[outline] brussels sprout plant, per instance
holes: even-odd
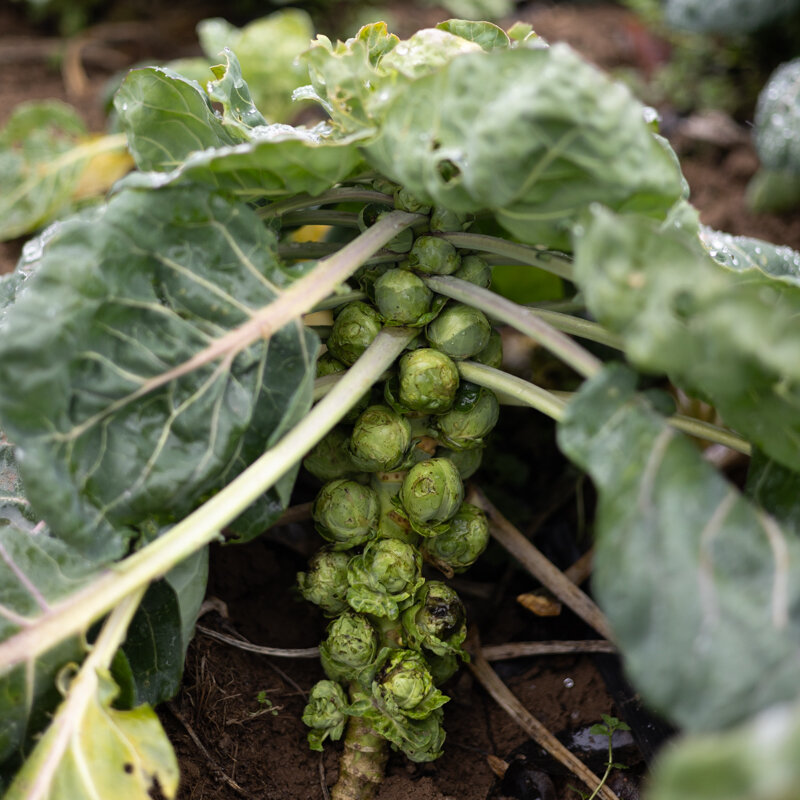
[[[800,722],[800,545],[797,538],[800,459],[800,253],[703,229],[687,198],[676,156],[631,94],[561,44],[550,47],[528,29],[451,19],[402,43],[376,22],[342,43],[319,36],[300,59],[308,79],[295,96],[318,103],[326,120],[311,128],[273,124],[256,108],[234,53],[226,49],[206,88],[166,68],[132,70],[115,96],[116,115],[137,167],[102,204],[60,221],[26,246],[18,270],[0,282],[0,777],[8,798],[115,796],[146,800],[154,782],[168,799],[178,790],[175,756],[151,707],[175,694],[205,587],[210,542],[248,542],[276,522],[289,504],[301,461],[318,490],[311,511],[323,545],[297,577],[297,590],[330,620],[320,651],[327,678],[312,688],[304,716],[311,748],[344,738],[334,800],[374,797],[391,748],[420,763],[437,758],[444,747],[447,697],[440,688],[464,660],[465,610],[449,580],[476,563],[494,529],[469,493],[503,403],[529,406],[555,425],[560,449],[597,486],[593,588],[638,694],[684,733],[658,767],[648,789],[656,800],[730,796],[729,773],[737,776],[736,797],[774,800],[791,796],[800,777],[794,755]],[[565,364],[577,393],[551,391],[503,369],[500,325],[510,325]],[[570,313],[521,305],[490,290],[491,269],[500,263],[556,275]],[[714,406],[725,427],[665,411],[651,387],[678,387]],[[751,457],[747,482],[733,485],[702,449],[701,441]],[[758,771],[735,771],[766,740],[777,767],[766,784]],[[319,241],[300,242],[294,234],[310,225],[327,230]],[[127,639],[152,642],[152,653],[133,652]],[[329,326],[304,319],[311,311],[330,314]],[[103,741],[103,760],[84,757]]]

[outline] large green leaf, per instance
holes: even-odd
[[[749,249],[754,257],[729,268],[715,260],[700,241],[695,213],[681,209],[664,225],[634,215],[620,215],[595,207],[576,239],[575,278],[584,292],[588,307],[598,320],[623,337],[626,355],[641,369],[667,373],[676,383],[712,402],[727,423],[788,467],[800,469],[800,332],[797,321],[800,310],[800,286],[790,267],[798,256],[795,252],[787,261],[773,254],[764,265],[760,259],[771,247],[763,243],[761,257],[754,251],[758,244],[738,242],[741,262]],[[720,259],[723,242],[711,251]]]
[[[263,117],[245,101],[250,93],[241,78],[237,60],[230,54],[228,68],[210,88],[214,97],[225,103],[226,115],[222,120],[214,114],[209,98],[198,85],[166,70],[154,68],[131,71],[116,97],[115,102],[123,129],[128,133],[130,147],[140,169],[156,171],[131,174],[124,185],[131,187],[155,187],[196,182],[225,190],[245,199],[282,196],[300,193],[320,194],[355,171],[364,163],[355,142],[364,134],[339,141],[331,141],[324,126],[309,130],[282,124],[262,125]]]
[[[98,671],[95,676],[87,676],[81,683],[81,696],[75,696],[75,687],[69,687],[66,699],[55,715],[52,723],[18,773],[5,796],[5,800],[29,800],[34,797],[43,800],[91,800],[114,797],[120,800],[147,800],[152,797],[151,789],[157,784],[164,798],[175,798],[178,784],[178,767],[176,757],[154,711],[148,706],[122,711],[111,707],[118,688],[105,672]],[[83,687],[91,681],[94,687],[93,693]]]
[[[646,800],[796,800],[800,783],[800,706],[781,705],[764,711],[746,724],[725,733],[687,736],[668,746],[657,762],[645,796]]]
[[[87,193],[100,193],[129,168],[129,160],[124,151],[124,141],[117,137],[90,137],[78,112],[57,100],[24,103],[16,107],[0,133],[0,185],[4,186],[0,200],[0,240],[12,238],[33,231],[68,210],[80,189],[81,179],[87,180],[91,169],[93,189]],[[92,167],[92,160],[104,155],[107,160]]]
[[[704,33],[721,33],[725,34],[750,33],[769,23],[789,14],[800,7],[800,2],[795,0],[665,0],[665,14],[667,22],[676,27]]]
[[[643,108],[623,86],[614,82],[562,44],[545,49],[523,48],[461,55],[434,73],[397,90],[381,119],[379,135],[365,148],[369,161],[380,171],[399,182],[421,199],[461,212],[493,210],[499,222],[522,242],[567,247],[569,230],[590,203],[602,203],[615,208],[663,217],[682,192],[681,176],[673,155],[654,137],[643,117]]]
[[[52,536],[38,521],[24,495],[13,449],[4,435],[0,434],[0,640],[6,639],[50,605],[81,588],[100,570],[98,566]],[[0,765],[21,749],[46,722],[58,699],[55,683],[56,674],[66,663],[80,659],[84,649],[77,639],[63,642],[40,659],[20,665],[11,672],[0,676]],[[0,778],[5,769],[0,766]]]
[[[178,565],[162,579],[149,587],[129,627],[125,642],[114,664],[114,676],[122,691],[126,708],[146,704],[154,706],[174,696],[179,689],[188,646],[193,636],[197,614],[205,595],[208,573],[208,549],[204,548]]]
[[[759,96],[755,117],[755,141],[759,157],[763,165],[769,169],[786,171],[794,174],[796,179],[800,173],[800,145],[798,141],[798,131],[800,131],[800,59],[795,59],[780,66],[773,74]]]
[[[305,414],[309,406],[317,339],[297,322],[239,353],[170,380],[155,391],[145,392],[148,382],[189,360],[278,296],[289,280],[276,257],[276,239],[247,207],[196,187],[192,190],[124,191],[98,211],[60,224],[6,316],[0,339],[0,418],[18,450],[26,494],[34,509],[61,538],[96,560],[112,560],[124,554],[133,531],[147,521],[158,526],[170,525],[235,476]],[[251,535],[273,519],[287,499],[294,476],[290,475],[265,497],[240,533]]]
[[[599,492],[595,529],[596,547],[593,592],[610,621],[633,684],[647,702],[678,724],[692,730],[715,729],[735,723],[775,703],[795,699],[800,689],[800,674],[795,663],[800,642],[800,542],[793,531],[782,528],[779,522],[743,497],[701,455],[689,440],[669,427],[635,390],[635,376],[625,368],[613,366],[588,383],[568,406],[559,431],[559,444],[567,455],[590,474]]]
[[[220,146],[235,144],[243,139],[237,130],[226,128],[214,112],[211,101],[199,85],[164,67],[131,70],[113,100],[121,130],[128,134],[128,145],[138,168],[144,170],[168,171],[180,166],[190,153]]]

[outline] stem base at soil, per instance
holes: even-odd
[[[339,777],[330,794],[331,800],[372,800],[383,779],[388,755],[388,742],[382,737],[376,734],[362,718],[351,717],[348,723],[343,752],[340,761],[340,772]]]

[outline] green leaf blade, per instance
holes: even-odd
[[[702,457],[689,441],[672,430],[635,391],[635,376],[620,368],[611,368],[586,385],[568,407],[558,433],[563,452],[591,474],[600,494],[596,523],[596,555],[593,585],[595,595],[614,629],[630,677],[645,700],[678,724],[694,731],[720,728],[737,722],[773,704],[796,697],[800,683],[793,656],[800,644],[800,543],[794,534],[741,496]]]

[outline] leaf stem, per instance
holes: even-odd
[[[287,213],[303,209],[326,205],[350,202],[379,203],[391,206],[395,204],[392,196],[376,191],[359,188],[344,188],[335,188],[316,196],[306,195],[300,195],[268,205],[258,211],[259,216],[265,219],[277,217]]]
[[[560,331],[619,350],[624,350],[622,338],[595,322],[565,313],[556,311],[526,307],[527,311]]]
[[[437,275],[424,278],[427,285],[436,292],[482,310],[490,317],[508,324],[525,334],[547,349],[584,377],[588,378],[598,373],[602,368],[602,362],[567,336],[536,316],[526,307],[517,304],[488,290],[466,281],[450,276],[441,276]]]
[[[526,264],[537,267],[568,280],[572,280],[573,273],[571,259],[567,256],[561,253],[509,241],[505,239],[488,235],[463,232],[450,232],[446,233],[433,234],[445,239],[458,248],[480,251],[506,257],[512,262]]]
[[[132,593],[163,575],[174,566],[218,537],[219,532],[265,491],[271,487],[338,423],[357,400],[393,362],[418,332],[403,328],[386,328],[322,401],[312,408],[300,423],[226,487],[162,536],[104,572],[89,585],[55,604],[19,632],[0,644],[0,671],[7,670],[17,664],[34,659],[59,642],[85,631],[91,623]]]
[[[674,415],[667,418],[667,422],[673,427],[696,438],[720,444],[748,456],[752,453],[751,444],[731,431],[701,420],[682,415]]]
[[[313,209],[286,213],[281,218],[282,225],[287,226],[326,225],[359,229],[359,219],[357,214],[353,212],[338,211],[323,209],[317,210]]]
[[[562,419],[566,405],[564,401],[542,388],[538,386],[501,370],[470,361],[461,361],[456,364],[460,374],[464,379],[490,389],[499,395],[501,401],[507,397],[533,408],[558,421]]]

